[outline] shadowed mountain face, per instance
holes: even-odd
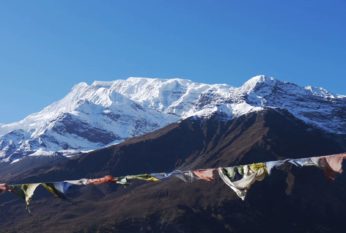
[[[256,183],[249,193],[247,199],[243,203],[217,176],[214,182],[197,181],[193,183],[184,183],[174,178],[158,183],[135,183],[126,188],[114,185],[91,186],[72,188],[69,194],[73,203],[57,200],[39,190],[32,203],[33,216],[29,216],[25,211],[24,204],[9,194],[1,195],[0,222],[3,232],[238,232],[342,232],[346,215],[346,175],[340,175],[335,182],[328,182],[318,168],[296,168],[292,171],[296,177],[292,195],[286,195],[286,174],[280,171],[275,171],[263,181]],[[115,176],[148,172],[168,172],[174,169],[188,169],[226,166],[279,159],[289,157],[293,158],[336,153],[346,151],[346,136],[328,134],[312,128],[285,111],[267,110],[244,115],[231,121],[224,121],[219,115],[207,120],[188,119],[143,136],[131,139],[121,144],[80,156],[70,160],[64,159],[49,166],[23,170],[19,162],[6,170],[6,174],[0,173],[5,179],[26,182],[48,180],[70,179],[84,177],[92,177],[110,174]]]

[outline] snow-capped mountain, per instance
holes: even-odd
[[[324,89],[309,86],[304,88],[292,83],[284,82],[263,76],[255,76],[240,87],[234,87],[224,84],[210,84],[196,83],[189,80],[175,79],[131,78],[109,82],[95,82],[90,85],[83,83],[77,84],[66,97],[48,106],[41,111],[33,114],[18,122],[0,125],[0,160],[5,161],[13,161],[27,155],[50,155],[58,152],[67,155],[78,151],[98,149],[107,145],[121,142],[128,138],[144,134],[185,118],[193,116],[208,117],[216,113],[221,113],[225,118],[230,119],[254,111],[259,111],[265,108],[284,108],[300,119],[327,131],[340,134],[346,134],[346,98],[330,93]]]

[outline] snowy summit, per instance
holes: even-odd
[[[346,123],[343,116],[346,111],[346,97],[335,95],[322,88],[309,87],[301,87],[293,83],[283,82],[270,77],[262,76],[255,76],[246,82],[240,87],[234,87],[224,84],[204,84],[182,79],[131,78],[109,82],[102,82],[96,81],[90,85],[86,83],[79,83],[62,99],[48,106],[41,111],[30,115],[18,122],[0,125],[0,161],[13,161],[28,155],[35,156],[60,153],[66,155],[80,151],[97,149],[112,144],[120,143],[126,139],[153,131],[169,124],[192,116],[201,117],[208,117],[217,113],[228,119],[234,118],[253,111],[260,111],[266,108],[279,108],[286,109],[298,118],[312,125],[333,133],[346,134]]]

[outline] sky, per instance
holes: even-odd
[[[0,0],[0,123],[7,123],[19,120],[32,113],[65,96],[74,85],[83,81],[90,84],[95,80],[108,80],[125,79],[131,76],[169,78],[180,77],[197,82],[214,83],[225,83],[235,86],[239,86],[254,75],[262,74],[302,85],[321,86],[332,92],[346,95],[346,0],[292,0],[288,1],[266,0],[171,0],[104,0],[100,1],[78,0],[22,0]]]

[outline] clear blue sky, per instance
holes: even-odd
[[[0,122],[5,123],[18,120],[30,113],[38,111],[43,107],[65,95],[74,84],[83,81],[90,83],[94,80],[111,80],[133,76],[160,77],[164,78],[175,77],[187,78],[197,82],[218,83],[226,83],[238,86],[255,74],[264,74],[303,85],[323,86],[330,91],[346,95],[346,2],[342,0],[307,0],[273,1],[261,0],[254,1],[224,0],[111,0],[94,1],[80,0],[41,0],[22,1],[12,0],[0,1]]]

